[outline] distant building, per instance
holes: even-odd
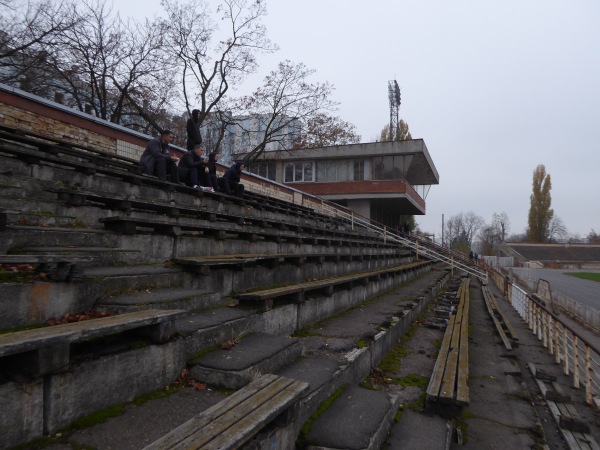
[[[215,115],[209,114],[202,124],[201,129],[204,147],[209,152],[215,151],[218,144],[219,159],[224,164],[232,164],[234,155],[248,152],[257,146],[264,138],[267,128],[267,121],[273,117],[269,115],[253,116],[235,116],[227,115],[225,120],[229,123],[223,128],[222,121],[217,119]],[[283,123],[282,129],[272,136],[266,146],[266,150],[280,150],[292,148],[294,139],[301,133],[301,121],[287,118],[281,118],[278,123]],[[223,135],[220,144],[218,140],[222,130]],[[271,128],[280,128],[276,122]]]
[[[398,227],[401,215],[424,215],[426,211],[425,200],[431,186],[439,184],[439,175],[422,138],[414,140],[344,145],[319,148],[288,151],[277,150],[265,151],[248,169],[249,171],[345,206],[361,215],[393,228]],[[236,159],[242,159],[245,153],[233,154]]]

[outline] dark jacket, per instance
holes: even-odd
[[[206,166],[204,162],[204,157],[198,157],[194,151],[188,151],[180,159],[178,167],[180,179],[184,180],[190,168],[198,168],[199,173],[203,173]]]
[[[235,183],[239,183],[240,181],[242,172],[241,167],[244,163],[239,161],[234,164],[227,170],[223,176],[223,178],[227,180],[230,184]]]
[[[186,146],[188,150],[193,150],[194,146],[202,143],[202,137],[200,131],[198,122],[192,117],[190,117],[187,122],[186,126],[187,136],[187,144]]]
[[[211,152],[208,156],[208,162],[209,174],[214,175],[216,175],[217,171],[215,159],[216,154],[215,152]]]
[[[146,148],[143,153],[140,159],[140,164],[144,172],[151,175],[154,174],[155,159],[163,158],[170,161],[171,157],[168,151],[169,147],[169,144],[163,142],[160,136],[149,141]]]

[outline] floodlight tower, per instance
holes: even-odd
[[[397,136],[397,132],[399,109],[401,102],[401,96],[399,87],[396,80],[388,81],[388,93],[390,108],[390,125],[389,129],[390,133],[390,141],[396,140]]]

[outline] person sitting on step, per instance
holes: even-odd
[[[208,158],[202,156],[204,149],[200,144],[196,144],[193,149],[185,153],[181,159],[178,170],[180,179],[189,186],[206,190],[210,189],[210,182],[208,176]]]
[[[219,181],[219,186],[222,191],[227,194],[232,195],[232,194],[242,198],[244,190],[244,185],[240,184],[241,176],[242,172],[245,168],[244,162],[238,161],[231,166],[225,173]]]
[[[162,181],[167,181],[167,174],[170,174],[170,181],[176,183],[180,182],[178,174],[177,165],[179,158],[169,153],[169,145],[174,137],[170,130],[163,130],[159,136],[149,141],[140,159],[140,165],[142,172],[148,175],[155,175]]]

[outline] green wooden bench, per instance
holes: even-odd
[[[187,311],[175,310],[145,310],[125,314],[45,327],[0,334],[0,367],[9,372],[34,377],[67,370],[71,358],[70,345],[101,337],[127,332],[133,332],[137,335],[157,344],[163,343],[169,340],[176,331],[174,321],[186,315]]]
[[[457,309],[451,316],[442,341],[439,352],[427,390],[426,401],[427,406],[431,406],[436,403],[445,404],[453,404],[459,406],[465,406],[469,404],[469,389],[467,384],[468,376],[468,334],[469,312],[469,278],[463,278],[456,296],[460,298]]]
[[[262,376],[215,405],[189,420],[146,447],[143,450],[185,449],[237,449],[249,440],[275,419],[280,420],[285,423],[293,419],[296,405],[298,400],[309,388],[308,383],[270,374]]]

